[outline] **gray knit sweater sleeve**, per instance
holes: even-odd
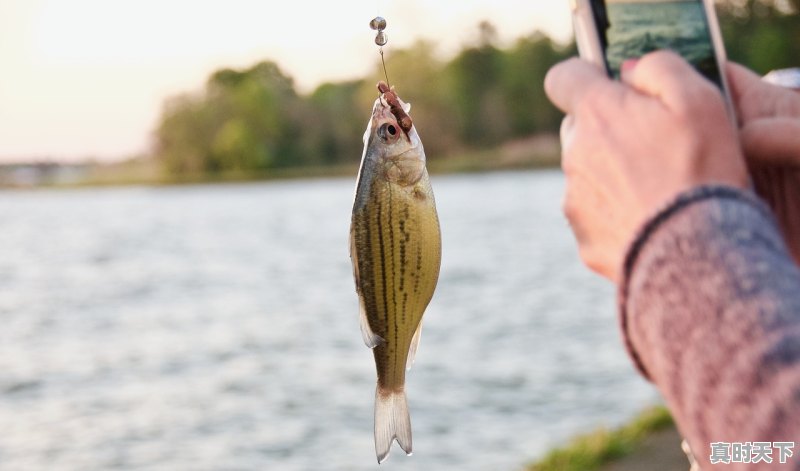
[[[793,262],[769,209],[750,193],[726,187],[702,187],[683,194],[647,224],[628,251],[619,297],[621,326],[627,347],[639,370],[657,385],[703,469],[800,469],[800,268]],[[710,465],[711,442],[745,443],[796,442],[787,465],[779,466],[779,450],[771,449],[773,463]]]

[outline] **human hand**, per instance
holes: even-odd
[[[567,188],[563,206],[578,243],[580,255],[587,267],[616,282],[620,281],[622,263],[628,246],[639,229],[652,214],[684,190],[703,184],[725,184],[743,188],[748,187],[748,177],[736,130],[728,117],[722,93],[673,52],[659,51],[645,56],[637,62],[626,62],[623,66],[621,83],[609,79],[601,69],[580,59],[571,59],[553,67],[545,78],[545,90],[552,101],[568,115],[562,124],[562,167],[567,178]]]
[[[728,64],[727,75],[733,101],[736,108],[739,121],[741,141],[756,191],[770,206],[778,219],[789,247],[796,261],[800,264],[800,93],[766,83],[759,76],[736,64]]]

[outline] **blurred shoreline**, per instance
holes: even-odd
[[[261,171],[244,171],[178,176],[167,172],[160,161],[150,156],[144,156],[113,163],[87,162],[69,163],[37,162],[0,164],[0,189],[72,188],[135,185],[152,186],[196,184],[233,183],[255,181],[356,176],[359,162],[321,166],[304,166],[280,168]],[[493,148],[463,151],[442,156],[428,162],[429,171],[434,174],[464,173],[522,169],[551,168],[559,165],[560,144],[555,134],[538,134],[510,141]]]

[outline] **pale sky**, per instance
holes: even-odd
[[[505,43],[539,28],[562,42],[569,39],[571,32],[567,0],[341,0],[335,1],[261,0],[0,0],[0,161],[41,160],[119,159],[148,150],[164,98],[178,93],[200,90],[210,72],[222,67],[245,67],[263,59],[275,60],[305,94],[322,82],[362,77],[374,66],[378,53],[368,23],[378,12],[387,19],[389,43],[385,49],[387,55],[421,37],[436,41],[445,56],[474,38],[479,20],[491,20]]]

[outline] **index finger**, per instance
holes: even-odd
[[[587,61],[577,58],[571,58],[552,67],[548,72],[545,78],[544,87],[546,93],[555,106],[568,114],[573,112],[585,93],[597,84],[611,81],[601,68]]]
[[[800,95],[789,89],[779,87],[765,81],[758,75],[746,68],[738,64],[728,62],[726,71],[732,97],[741,124],[745,124],[749,121],[754,119],[784,116],[788,118],[795,117],[800,119]]]

